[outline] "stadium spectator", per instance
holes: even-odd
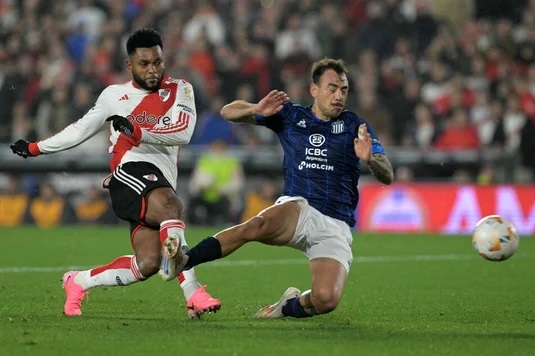
[[[385,6],[382,1],[372,0],[366,4],[366,21],[359,26],[357,37],[359,41],[359,45],[363,48],[372,50],[377,56],[381,60],[389,57],[393,52],[396,39],[396,33],[393,24],[387,20]]]
[[[164,266],[167,270],[187,269],[199,264],[227,256],[249,241],[256,241],[271,245],[292,247],[302,251],[308,256],[312,275],[312,289],[301,293],[297,288],[289,287],[278,302],[262,309],[256,314],[257,318],[309,317],[334,311],[340,301],[352,260],[350,227],[355,225],[354,211],[358,200],[357,184],[360,174],[360,161],[366,162],[368,167],[378,181],[389,185],[393,180],[392,168],[373,129],[362,119],[352,112],[344,110],[349,88],[346,65],[342,61],[326,58],[315,63],[312,68],[312,81],[309,91],[315,102],[310,108],[290,102],[286,93],[274,90],[256,104],[238,100],[224,106],[221,113],[224,118],[232,122],[254,124],[268,127],[276,133],[279,138],[285,154],[283,169],[285,185],[283,195],[272,206],[246,222],[220,232],[202,241],[179,260],[174,261],[178,266]],[[348,146],[347,141],[354,143]]]
[[[265,209],[271,206],[275,203],[277,196],[280,195],[275,184],[272,180],[268,179],[264,179],[259,187],[250,191],[245,198],[244,208],[241,216],[240,223],[244,223],[258,214]]]
[[[522,130],[527,122],[527,118],[520,105],[520,100],[518,96],[514,94],[510,94],[506,103],[506,108],[503,116],[503,120],[498,121],[493,140],[493,142],[498,144],[507,151],[516,155],[519,151]]]
[[[446,126],[443,132],[438,137],[434,146],[439,149],[450,150],[460,150],[479,149],[479,138],[476,129],[471,125],[467,114],[465,110],[461,108],[457,108],[453,113],[451,117],[447,119]]]
[[[521,133],[520,151],[521,151],[523,165],[528,168],[531,172],[532,181],[535,177],[535,140],[533,139],[535,136],[535,120],[530,120],[526,122],[526,123]]]
[[[85,223],[97,224],[101,223],[106,224],[113,224],[118,220],[114,217],[110,202],[108,201],[99,187],[92,185],[88,190],[84,192],[74,205],[74,209],[76,216],[78,222]]]
[[[473,126],[476,128],[480,142],[483,147],[488,146],[492,141],[496,125],[501,118],[502,112],[502,107],[500,102],[495,102],[491,105],[489,101],[488,91],[483,90],[475,91],[475,101],[474,105],[470,111],[470,120]]]
[[[359,97],[359,105],[357,106],[359,114],[366,119],[369,124],[374,128],[377,135],[381,138],[383,146],[389,146],[391,142],[392,133],[390,113],[379,105],[378,101],[374,93],[363,93]]]
[[[67,127],[72,121],[74,116],[72,115],[73,105],[67,88],[57,86],[56,88],[43,92],[37,107],[36,118],[36,126],[38,137],[48,137],[55,133],[59,127]],[[36,141],[37,137],[33,139],[29,138],[27,139],[31,141]],[[16,137],[26,137],[20,135]]]
[[[419,103],[414,110],[414,115],[415,119],[406,127],[406,135],[404,139],[405,146],[411,147],[415,147],[423,149],[427,149],[433,146],[438,134],[435,121],[429,106],[423,103]]]
[[[190,144],[201,145],[209,145],[215,141],[222,141],[229,145],[233,145],[237,142],[235,126],[222,119],[219,112],[224,103],[223,97],[214,97],[209,108],[203,111],[198,119],[195,131]]]
[[[29,109],[23,101],[18,101],[13,105],[12,116],[12,130],[11,135],[12,139],[16,137],[23,137],[29,140],[37,140],[37,133],[35,129],[35,126],[31,117],[29,114]]]
[[[23,224],[28,204],[28,197],[20,185],[19,178],[13,175],[9,175],[7,178],[7,183],[5,188],[0,193],[0,227],[14,227]]]
[[[215,9],[208,1],[199,1],[197,5],[194,13],[190,20],[185,23],[183,31],[184,40],[189,43],[193,43],[199,41],[203,35],[210,45],[215,46],[222,44],[225,39],[225,25]]]
[[[69,316],[81,316],[81,303],[90,288],[101,286],[124,286],[145,280],[158,272],[162,259],[176,260],[179,248],[187,248],[184,232],[185,226],[182,221],[182,204],[176,195],[178,147],[189,142],[196,122],[196,113],[193,87],[185,80],[172,78],[166,75],[163,57],[163,45],[160,34],[152,29],[145,28],[134,31],[128,38],[126,45],[128,56],[126,66],[133,79],[126,83],[107,87],[101,94],[92,108],[81,118],[52,137],[36,142],[30,142],[20,139],[10,146],[13,153],[25,158],[65,151],[86,141],[110,124],[112,146],[109,150],[113,155],[110,161],[111,174],[102,183],[109,191],[114,211],[118,217],[130,223],[130,236],[135,255],[120,256],[109,264],[87,270],[66,272],[63,277],[63,284],[66,294],[64,313]],[[177,276],[187,302],[188,316],[199,317],[202,313],[220,309],[221,303],[210,296],[198,282],[194,270]],[[45,185],[39,196],[30,207],[31,215],[39,225],[53,226],[60,224],[60,213],[63,209],[63,201],[58,199],[50,185]],[[88,87],[79,82],[81,92],[77,101],[83,106]]]
[[[389,103],[387,107],[390,109],[392,115],[391,120],[393,139],[393,144],[398,146],[403,144],[403,140],[407,131],[408,127],[418,120],[416,117],[416,107],[420,100],[420,92],[421,84],[419,80],[415,78],[408,78],[404,84],[403,89],[394,94],[391,98],[385,101]]]
[[[475,92],[486,92],[488,105],[493,107],[506,102],[509,94],[519,88],[512,78],[518,75],[529,79],[528,88],[534,94],[535,74],[529,74],[535,60],[535,6],[533,1],[517,0],[345,0],[326,3],[317,0],[265,2],[202,0],[180,0],[180,10],[169,1],[51,1],[7,1],[0,14],[0,142],[9,143],[13,129],[13,111],[15,102],[25,102],[29,120],[39,133],[45,126],[37,109],[47,103],[55,90],[72,92],[79,82],[90,86],[91,103],[108,84],[131,80],[123,67],[124,50],[113,50],[124,46],[130,29],[148,25],[157,27],[165,36],[167,74],[186,79],[196,88],[195,100],[199,113],[209,108],[212,99],[221,95],[227,102],[240,95],[236,92],[241,85],[252,85],[256,102],[268,87],[277,87],[289,92],[292,85],[305,77],[312,55],[344,58],[354,69],[350,83],[358,89],[347,104],[354,105],[361,92],[376,95],[379,103],[393,118],[394,143],[402,144],[403,127],[415,125],[415,115],[408,111],[401,120],[396,108],[414,106],[414,100],[401,97],[391,102],[402,91],[383,83],[384,68],[388,68],[405,83],[412,80],[418,81],[423,90],[416,100],[434,104],[435,96],[458,102],[460,94],[451,92],[449,77],[463,76],[465,87]],[[285,59],[278,57],[276,48],[287,31],[291,13],[299,17],[298,32],[308,34],[297,39],[308,48],[303,52],[286,45],[295,54]],[[273,137],[252,128],[237,128],[239,147],[256,141],[271,151],[276,143]],[[375,24],[386,24],[360,42],[358,35]],[[251,62],[252,53],[262,53],[264,63]],[[521,104],[528,117],[531,98]],[[367,63],[362,63],[360,53],[366,53]],[[434,115],[450,115],[447,109]],[[368,43],[373,37],[380,40]]]
[[[28,210],[29,215],[28,217],[30,222],[41,228],[48,228],[60,226],[69,210],[66,200],[57,192],[55,186],[49,182],[39,186],[38,191],[38,195],[30,202]]]
[[[220,226],[230,221],[236,221],[237,214],[240,207],[240,201],[241,197],[240,193],[243,188],[244,180],[243,168],[239,159],[229,151],[225,142],[221,140],[215,140],[209,145],[209,149],[202,153],[195,165],[189,184],[190,202],[189,207],[188,222],[193,224],[213,226]]]

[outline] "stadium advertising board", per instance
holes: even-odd
[[[364,184],[359,187],[360,193],[360,198],[357,210],[357,226],[360,231],[406,232],[437,232],[445,234],[469,234],[480,219],[486,215],[497,214],[509,218],[515,225],[521,235],[535,235],[535,185],[507,185],[485,186],[423,183],[421,184],[395,184],[391,186],[386,186],[375,184]]]

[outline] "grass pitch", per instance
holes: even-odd
[[[308,290],[310,283],[308,263],[299,251],[250,243],[228,258],[196,268],[199,281],[208,285],[208,291],[224,303],[220,313],[206,315],[200,320],[188,320],[183,295],[176,281],[164,282],[157,275],[145,282],[126,287],[94,288],[84,304],[82,318],[68,318],[62,315],[64,295],[59,283],[62,274],[72,266],[87,268],[109,262],[118,256],[131,253],[127,227],[115,228],[71,227],[46,230],[29,228],[0,229],[0,355],[308,355],[534,355],[535,349],[535,238],[523,237],[517,254],[507,261],[497,263],[483,260],[473,251],[469,238],[422,235],[356,235],[354,245],[355,259],[341,304],[333,313],[308,319],[258,320],[252,318],[259,307],[276,301],[289,285]],[[186,233],[190,246],[213,233],[214,229],[189,228]]]

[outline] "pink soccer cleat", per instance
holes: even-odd
[[[284,293],[280,299],[274,304],[264,307],[259,310],[255,316],[257,318],[272,318],[276,319],[286,317],[282,312],[284,306],[288,300],[296,297],[300,297],[301,293],[299,289],[293,287],[289,287]]]
[[[81,286],[75,283],[74,279],[78,272],[74,271],[69,271],[64,274],[62,280],[62,286],[65,290],[66,296],[66,300],[64,306],[64,314],[68,316],[79,316],[82,314],[81,309],[81,305],[83,298],[89,294],[89,292],[83,290]]]
[[[216,313],[221,307],[221,302],[217,299],[213,298],[206,292],[205,287],[207,286],[202,286],[194,292],[187,301],[188,314],[191,319],[200,318],[203,313],[207,312],[212,313]]]

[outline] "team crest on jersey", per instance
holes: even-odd
[[[332,123],[331,128],[331,133],[335,134],[339,134],[344,132],[345,130],[345,125],[343,121],[336,121]]]
[[[186,96],[190,101],[193,100],[193,93],[190,87],[185,87],[184,89],[184,93]]]
[[[150,181],[154,182],[158,180],[158,177],[154,174],[150,174],[148,175],[144,175],[143,178],[149,181]]]
[[[158,90],[159,98],[164,102],[165,102],[169,99],[171,90],[169,89],[160,89]]]

